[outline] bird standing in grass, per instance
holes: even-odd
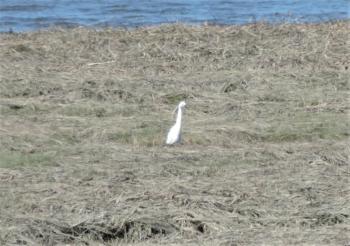
[[[178,143],[181,141],[181,129],[182,113],[183,109],[186,105],[185,101],[181,101],[177,107],[176,106],[175,112],[177,109],[177,115],[176,122],[171,128],[168,133],[167,137],[166,144],[170,145]]]

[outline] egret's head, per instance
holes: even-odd
[[[181,101],[176,107],[174,111],[173,110],[173,114],[176,113],[180,108],[182,110],[186,105],[185,101]]]
[[[185,101],[181,101],[178,106],[180,108],[182,108],[186,106],[186,102]]]

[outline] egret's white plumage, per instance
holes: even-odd
[[[183,109],[186,105],[185,101],[181,101],[175,110],[177,110],[177,115],[176,122],[171,128],[168,133],[167,137],[166,144],[170,145],[178,143],[181,141],[181,129],[182,113]]]

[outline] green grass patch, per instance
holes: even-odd
[[[350,127],[349,121],[347,119],[346,115],[331,113],[316,113],[298,112],[293,115],[277,119],[267,128],[265,133],[262,133],[262,140],[277,142],[284,141],[310,140],[325,139],[339,140],[349,137],[350,133],[349,131]]]
[[[1,151],[0,154],[0,168],[15,168],[24,167],[45,166],[50,166],[54,164],[54,156],[55,156],[52,152],[50,153],[46,152],[40,153],[42,152],[34,153],[24,153],[17,151]]]
[[[26,116],[30,115],[47,113],[51,110],[48,105],[40,104],[32,104],[12,103],[7,103],[9,104],[0,105],[0,114],[3,115],[21,115]]]
[[[107,138],[112,141],[113,141],[126,144],[130,144],[138,146],[145,146],[149,147],[162,144],[165,140],[165,134],[163,130],[162,130],[160,126],[152,125],[142,124],[138,127],[133,129],[129,129],[129,130],[110,133],[109,133]]]
[[[76,104],[66,105],[60,109],[59,113],[65,116],[92,117],[98,117],[98,118],[111,116],[118,115],[125,117],[131,116],[132,115],[138,113],[138,111],[137,107],[129,105],[125,105],[118,107],[118,105],[106,104],[102,104],[87,102],[83,103],[85,104],[78,103],[80,104]]]
[[[172,105],[176,106],[175,105],[180,102],[179,101],[188,99],[189,98],[189,94],[187,93],[172,93],[162,96],[164,103]]]

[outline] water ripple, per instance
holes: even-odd
[[[0,0],[0,32],[12,31],[27,31],[54,26],[90,26],[94,27],[103,26],[137,26],[176,22],[199,23],[206,21],[222,24],[242,24],[262,20],[272,22],[318,22],[343,19],[349,19],[349,0],[310,0],[306,1],[296,0],[221,0],[217,1],[203,0],[179,0],[175,1],[147,0],[138,1],[130,0],[112,0],[98,1],[94,0],[78,1],[62,0],[58,1],[46,0]]]

